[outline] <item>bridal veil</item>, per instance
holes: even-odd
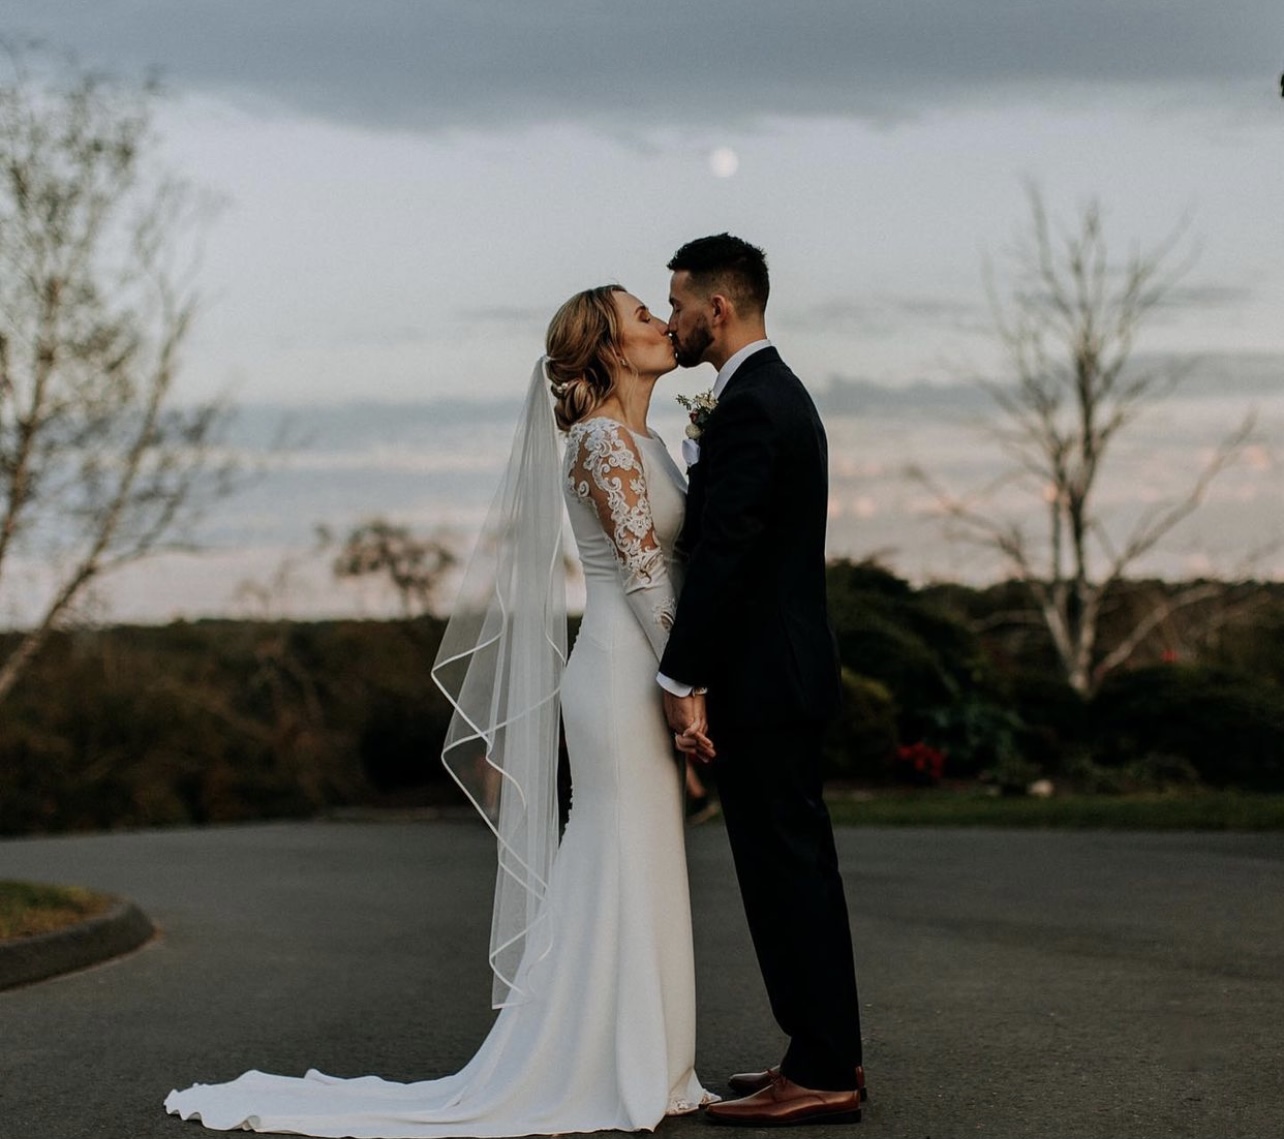
[[[517,967],[529,954],[533,961],[548,953],[554,933],[542,904],[558,842],[557,766],[559,750],[560,688],[567,655],[567,611],[563,543],[562,460],[543,357],[534,367],[508,462],[467,568],[432,671],[433,680],[452,703],[453,713],[442,752],[443,763],[497,836],[498,862],[490,944],[494,1008],[525,1000]]]

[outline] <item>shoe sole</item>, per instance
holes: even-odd
[[[769,1086],[770,1082],[739,1083],[728,1080],[728,1086],[731,1090],[741,1096],[751,1095]],[[862,1104],[868,1101],[868,1092],[866,1087],[860,1087],[860,1097]]]

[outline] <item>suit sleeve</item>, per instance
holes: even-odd
[[[780,444],[778,429],[767,406],[748,393],[720,407],[715,431],[710,430],[702,447],[702,462],[708,463],[700,540],[690,555],[673,627],[661,664],[661,672],[675,680],[699,686],[706,685],[719,631],[726,626],[736,594],[734,587],[754,559],[762,556]]]

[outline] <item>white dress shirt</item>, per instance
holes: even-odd
[[[765,338],[751,342],[740,349],[727,359],[718,371],[712,391],[713,398],[717,400],[740,365],[752,354],[771,345],[771,341]],[[657,681],[665,690],[678,697],[686,697],[698,692],[702,695],[704,690],[697,690],[692,685],[684,683],[658,673]],[[695,465],[699,461],[700,451],[698,440],[684,438],[682,442],[682,454],[688,468]]]

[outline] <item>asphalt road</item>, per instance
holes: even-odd
[[[860,1127],[811,1130],[867,1137],[1284,1136],[1284,836],[848,829],[840,833],[862,992],[871,1099]],[[117,962],[0,994],[0,1139],[190,1139],[209,1132],[164,1115],[160,1103],[171,1087],[232,1077],[248,1068],[298,1074],[311,1065],[336,1074],[415,1079],[452,1072],[469,1057],[490,1023],[486,947],[493,862],[488,831],[468,823],[301,823],[0,842],[0,877],[80,883],[130,896],[162,927],[159,939]],[[721,827],[710,825],[690,833],[700,1006],[699,1067],[714,1089],[730,1071],[775,1061],[781,1049],[752,960]],[[711,1134],[697,1118],[664,1122],[668,1139]]]

